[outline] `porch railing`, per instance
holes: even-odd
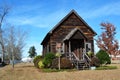
[[[78,67],[82,64],[84,69],[84,67],[86,67],[90,68],[90,64],[91,60],[88,55],[84,52],[83,53],[82,60],[79,60],[79,59],[75,54],[74,52],[69,53],[68,51],[67,53],[65,53],[67,58],[69,58],[76,67],[78,69],[80,68]],[[83,64],[84,64],[84,65],[83,66]]]
[[[84,60],[87,66],[90,67],[90,64],[91,60],[89,56],[85,53],[83,53],[84,56]]]

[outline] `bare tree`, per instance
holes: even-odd
[[[118,42],[115,38],[116,30],[116,28],[113,24],[109,23],[101,23],[101,28],[103,31],[101,35],[97,37],[99,38],[97,39],[96,40],[97,44],[99,48],[107,52],[108,54],[116,56],[118,53],[119,55],[119,46]]]
[[[6,52],[9,56],[8,55],[9,59],[12,59],[13,57],[13,55],[16,60],[20,60],[21,59],[21,55],[24,47],[25,46],[25,42],[27,34],[24,30],[17,28],[13,27],[9,27],[7,30],[7,34],[5,42],[6,41],[5,49],[6,47]]]
[[[6,16],[9,12],[9,10],[10,8],[6,5],[2,6],[0,8],[0,44],[2,51],[2,62],[4,62],[4,55],[5,51],[4,46],[3,37],[2,32],[3,34],[2,27],[2,26],[4,22],[3,22]]]
[[[12,65],[14,69],[14,59],[15,60],[20,60],[21,58],[23,49],[25,45],[25,41],[27,36],[27,33],[23,30],[19,28],[15,28],[13,25],[12,27],[8,27],[5,31],[4,34],[6,32],[4,39],[5,43],[4,45],[5,47],[5,51],[7,55],[9,60],[13,62],[12,63],[13,65]]]

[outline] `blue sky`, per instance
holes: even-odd
[[[43,39],[47,33],[49,31],[63,18],[73,9],[91,26],[92,29],[96,31],[98,35],[101,33],[100,27],[100,23],[103,22],[110,22],[116,26],[117,27],[117,31],[116,40],[117,38],[120,42],[120,21],[120,0],[0,0],[0,4],[6,3],[6,4],[10,5],[11,9],[5,21],[16,27],[20,27],[23,29],[27,30],[28,34],[28,37],[26,41],[26,46],[24,49],[23,57],[29,56],[28,55],[28,51],[30,46],[35,46],[37,54],[41,54],[42,50],[42,48],[40,44]],[[95,49],[96,52],[98,50],[96,46]]]

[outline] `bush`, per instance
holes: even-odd
[[[95,56],[91,58],[91,62],[90,65],[93,66],[99,67],[100,66],[100,62],[98,58]]]
[[[38,64],[39,68],[44,68],[44,65],[42,61],[39,61]]]
[[[52,70],[53,68],[58,69],[58,63],[59,65],[58,59],[60,58],[57,58],[53,59],[51,66]]]
[[[90,58],[93,57],[94,53],[90,51],[88,51],[87,54]]]
[[[44,58],[40,55],[37,56],[36,55],[33,61],[34,64],[38,59],[42,60]]]
[[[69,69],[73,68],[72,64],[70,60],[64,57],[61,59],[61,65],[60,65],[62,69]]]
[[[35,67],[38,68],[39,68],[39,64],[38,66],[39,61],[40,61],[44,58],[40,55],[39,55],[35,57],[33,61]]]
[[[49,68],[51,66],[52,62],[55,57],[55,54],[51,53],[47,53],[44,58],[43,61],[44,66],[45,64],[45,68]]]
[[[63,69],[69,69],[73,68],[73,66],[69,59],[68,59],[64,57],[62,59],[61,57],[60,64],[60,68]],[[58,58],[57,58],[53,60],[51,68],[55,68],[58,69]]]
[[[102,50],[100,50],[96,55],[100,61],[100,64],[110,64],[111,62],[109,55],[104,51]]]

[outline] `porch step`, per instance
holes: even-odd
[[[91,68],[90,67],[89,63],[85,61],[88,60],[85,58],[83,58],[87,60],[80,60],[79,61],[79,57],[78,59],[74,53],[67,53],[66,58],[70,59],[73,64],[75,65],[78,70],[83,70]]]
[[[87,65],[86,64],[84,61],[80,61],[75,63],[76,64],[76,68],[79,70],[84,70],[89,69],[89,66]]]

